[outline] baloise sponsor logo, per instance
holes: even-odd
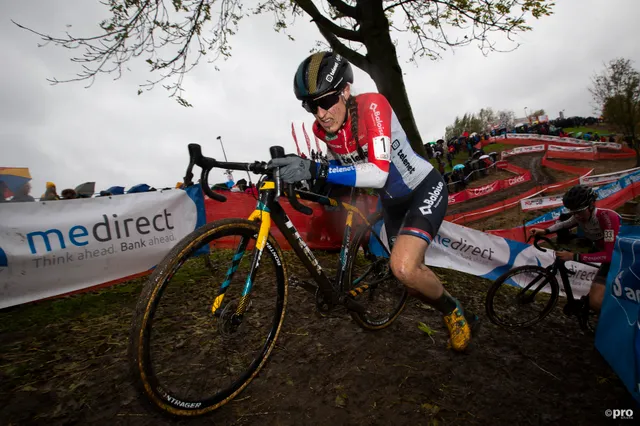
[[[422,214],[425,215],[431,214],[432,212],[431,207],[437,207],[441,201],[440,195],[444,186],[443,182],[439,182],[437,186],[433,187],[432,190],[427,193],[427,198],[423,200],[424,205],[419,208]]]
[[[640,259],[627,268],[618,273],[612,284],[612,291],[615,297],[628,300],[636,303],[640,303]]]
[[[373,112],[375,121],[379,136],[383,136],[384,134],[383,128],[382,121],[380,117],[380,113],[377,109],[377,104],[375,103],[371,103],[370,108]]]

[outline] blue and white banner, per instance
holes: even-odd
[[[594,189],[597,196],[597,200],[601,200],[610,196],[635,183],[640,181],[640,171],[636,171],[622,177],[615,181]],[[551,211],[528,222],[524,225],[529,226],[552,220],[557,220],[562,213],[566,213],[569,211],[565,208],[561,207]]]
[[[616,242],[610,270],[607,279],[606,290],[596,333],[595,345],[637,401],[640,403],[640,251],[640,227],[634,226],[622,226]]]
[[[6,307],[75,291],[120,279],[150,270],[164,257],[177,242],[204,222],[204,204],[199,185],[188,191],[173,190],[84,199],[23,203],[0,203],[0,308]]]
[[[493,235],[445,221],[429,247],[425,256],[425,265],[447,268],[467,273],[491,280],[494,280],[510,269],[522,265],[536,265],[544,267],[548,266],[554,262],[555,256],[554,252],[550,250],[543,252],[530,245]],[[566,267],[577,273],[570,277],[572,290],[577,298],[588,293],[597,269],[577,262],[567,262]],[[381,239],[386,243],[387,239],[384,227],[379,222],[377,227],[381,227]],[[377,254],[381,254],[377,247],[372,246],[372,251]],[[561,288],[561,294],[564,294],[559,274],[557,278]]]

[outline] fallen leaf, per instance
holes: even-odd
[[[421,408],[431,415],[433,415],[437,414],[440,410],[438,406],[433,404],[427,403],[425,403],[421,405]]]
[[[419,322],[418,325],[418,329],[419,329],[428,335],[431,336],[436,333],[436,331],[432,329],[424,323],[423,322]]]

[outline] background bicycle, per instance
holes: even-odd
[[[487,293],[485,303],[487,316],[495,324],[505,327],[529,327],[536,324],[546,317],[555,307],[560,296],[560,288],[557,278],[558,273],[562,282],[564,294],[567,301],[563,309],[564,314],[568,316],[576,316],[582,329],[593,334],[598,316],[589,308],[588,296],[576,299],[570,284],[570,276],[574,274],[561,259],[555,258],[554,262],[546,267],[534,265],[525,265],[512,268],[496,279]],[[546,249],[539,245],[540,240],[546,242],[554,251],[565,250],[556,246],[549,238],[538,235],[534,236],[534,246],[545,253]],[[599,266],[586,262],[580,262],[597,268]]]

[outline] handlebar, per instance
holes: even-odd
[[[543,252],[546,252],[547,250],[539,246],[538,244],[540,240],[544,241],[551,245],[552,249],[553,250],[557,252],[558,248],[554,242],[550,239],[546,237],[539,235],[531,235],[527,241],[527,242],[532,238],[534,238],[534,242],[533,245],[539,250]]]
[[[539,251],[546,252],[547,250],[539,246],[538,243],[541,240],[546,242],[551,245],[554,251],[569,251],[565,248],[559,248],[550,238],[539,235],[531,235],[527,241],[528,242],[533,236],[534,240],[534,245]],[[579,261],[579,263],[598,268],[598,265],[591,263],[587,262]]]
[[[279,169],[269,169],[266,162],[243,163],[235,162],[221,162],[209,157],[205,157],[202,153],[200,144],[189,144],[188,148],[190,160],[184,179],[184,183],[188,186],[193,184],[193,166],[196,165],[202,169],[201,174],[200,184],[205,194],[212,199],[221,202],[226,202],[226,197],[211,190],[208,181],[209,172],[214,168],[219,168],[229,170],[247,171],[263,175],[272,175],[276,186],[276,196],[281,195],[281,180],[279,177]],[[302,205],[296,196],[296,192],[292,184],[287,184],[285,188],[288,195],[289,201],[293,208],[306,215],[310,215],[313,213],[312,209],[306,206]],[[270,147],[271,158],[278,158],[284,156],[284,149],[278,146]]]

